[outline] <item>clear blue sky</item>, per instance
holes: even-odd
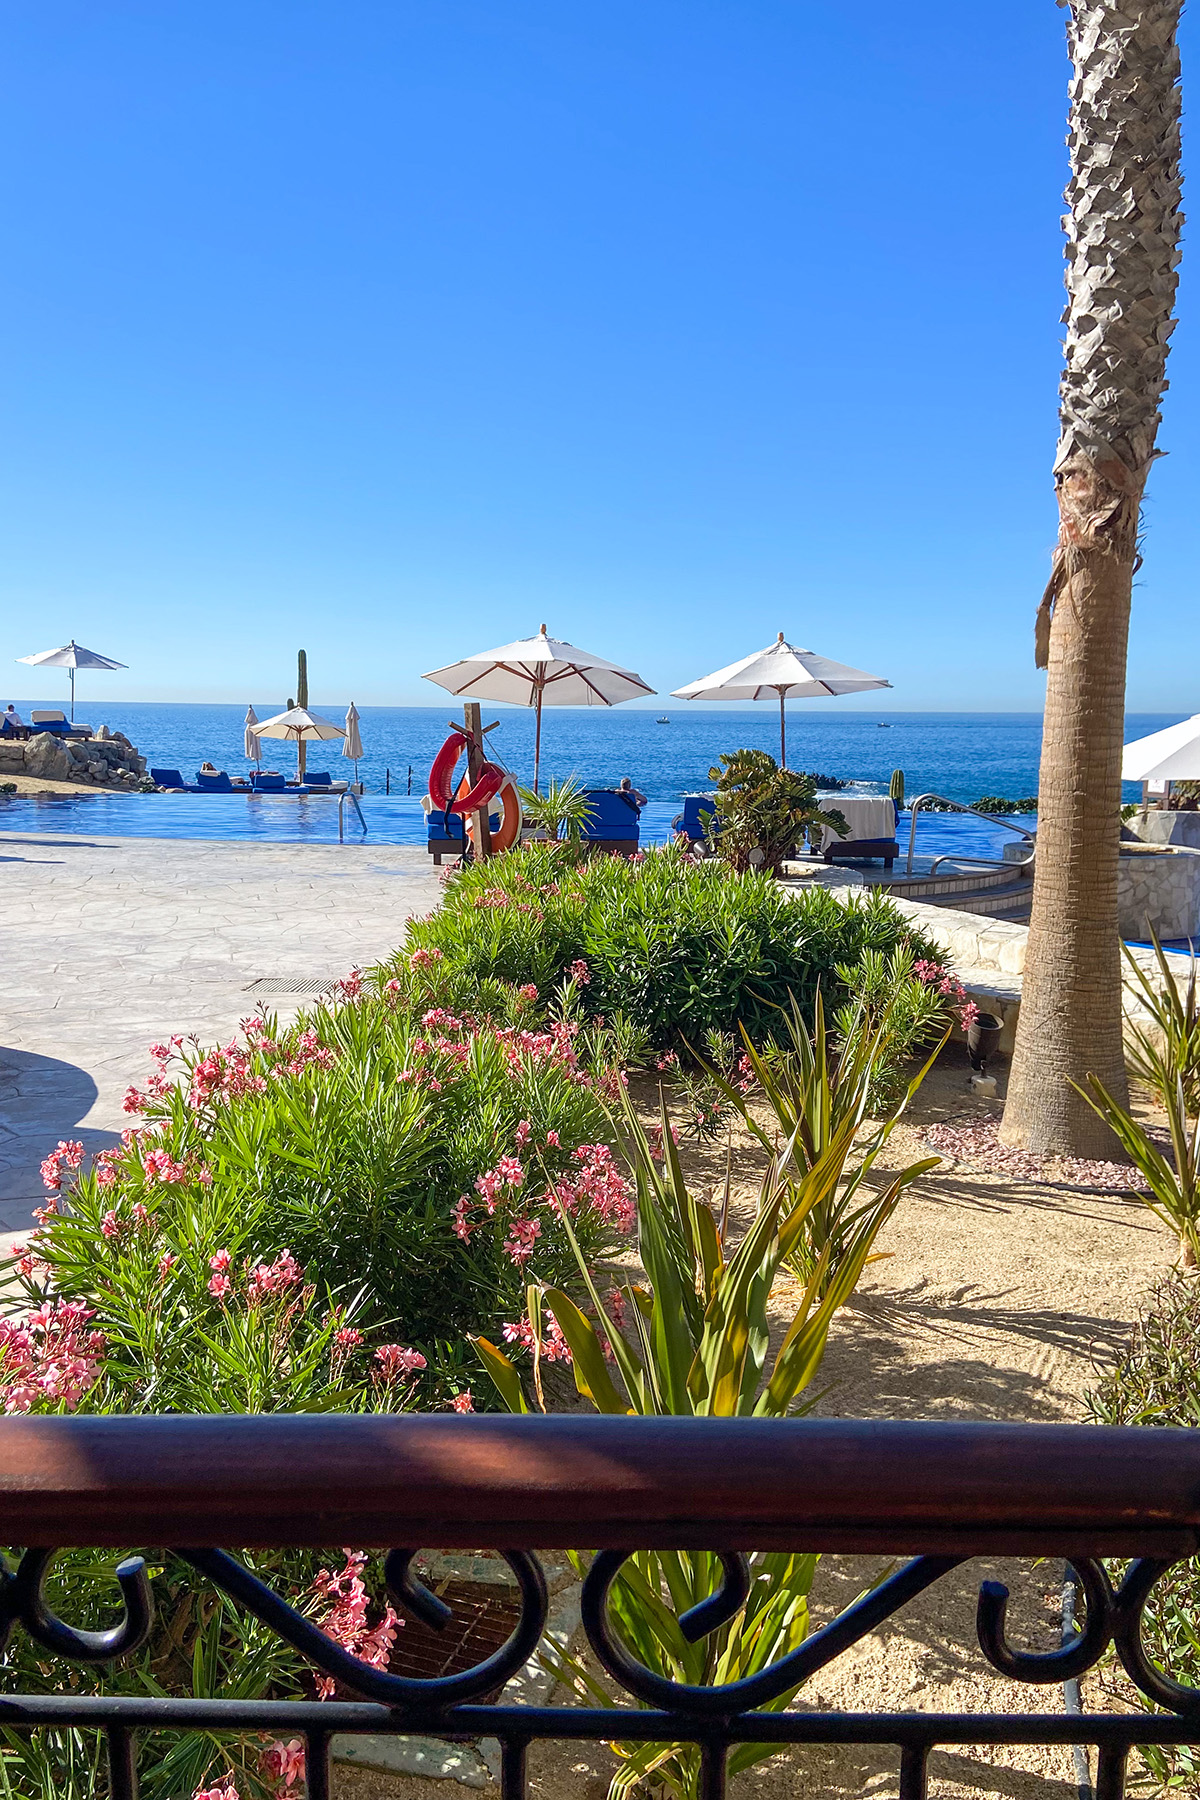
[[[111,679],[113,699],[232,699],[290,689],[295,647],[308,648],[315,697],[437,704],[420,671],[538,626],[629,664],[664,691],[764,644],[776,633],[891,677],[899,709],[1040,708],[1031,629],[1056,527],[1049,472],[1056,432],[1066,65],[1062,14],[1051,0],[1011,0],[1002,12],[941,0],[900,8],[880,0],[164,0],[20,0],[0,28],[0,162],[7,275],[0,298],[0,664],[16,696],[63,686],[10,660],[72,637],[131,665]],[[1131,709],[1200,711],[1200,427],[1196,341],[1185,280],[1160,462],[1152,479],[1129,674]]]

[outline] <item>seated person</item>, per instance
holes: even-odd
[[[25,723],[17,712],[14,705],[10,703],[6,709],[0,721],[0,735],[9,735],[15,730],[24,728]]]
[[[203,775],[215,775],[222,772],[218,770],[209,760],[202,763],[199,773]]]
[[[630,777],[623,777],[620,782],[618,791],[635,805],[639,812],[647,803],[647,797],[633,786]]]

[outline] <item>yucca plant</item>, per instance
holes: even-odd
[[[811,1032],[795,1000],[781,1015],[784,1041],[760,1052],[743,1032],[744,1060],[757,1085],[756,1100],[765,1101],[774,1121],[774,1134],[760,1124],[741,1089],[714,1067],[711,1079],[739,1113],[748,1130],[770,1152],[781,1136],[789,1144],[791,1163],[804,1177],[831,1160],[838,1165],[839,1180],[821,1189],[803,1215],[787,1261],[806,1282],[819,1272],[822,1289],[832,1281],[863,1221],[873,1217],[879,1197],[865,1182],[880,1154],[946,1041],[951,1027],[932,990],[911,982],[921,1002],[920,1023],[924,1039],[937,1032],[933,1050],[861,1143],[857,1139],[869,1122],[880,1066],[894,1064],[896,1032],[911,1028],[911,1002],[897,978],[878,1009],[867,993],[839,1013],[840,1032],[829,1030],[820,990],[816,995]]]
[[[545,830],[551,838],[579,842],[583,829],[594,816],[594,808],[582,783],[572,776],[564,781],[550,780],[544,796],[522,787],[520,793],[525,819]]]
[[[1178,1236],[1182,1263],[1190,1268],[1200,1262],[1200,1117],[1189,1120],[1183,1080],[1179,1077],[1159,1092],[1166,1112],[1171,1143],[1171,1159],[1164,1155],[1141,1122],[1107,1090],[1098,1077],[1090,1074],[1080,1092],[1109,1127],[1148,1184],[1149,1192],[1137,1192],[1137,1197]]]
[[[795,1255],[808,1218],[835,1195],[853,1138],[842,1132],[808,1168],[798,1173],[792,1138],[770,1159],[753,1222],[731,1253],[706,1203],[688,1191],[665,1106],[653,1146],[626,1099],[624,1117],[628,1157],[636,1178],[640,1253],[647,1283],[628,1282],[609,1303],[627,1330],[608,1320],[596,1273],[580,1252],[578,1268],[593,1309],[591,1318],[560,1289],[529,1289],[525,1333],[532,1347],[534,1405],[546,1408],[540,1366],[546,1351],[568,1346],[578,1393],[600,1412],[615,1414],[784,1417],[801,1413],[823,1357],[831,1320],[853,1291],[877,1237],[905,1190],[937,1157],[901,1170],[817,1261],[768,1370],[771,1333],[769,1302],[776,1274]],[[712,1685],[736,1681],[774,1664],[802,1643],[809,1629],[808,1598],[817,1558],[809,1554],[751,1555],[749,1598],[734,1618],[694,1644],[680,1630],[679,1616],[709,1596],[721,1582],[720,1561],[711,1553],[638,1552],[625,1563],[611,1590],[611,1612],[630,1650],[653,1672],[678,1682]],[[695,1800],[700,1792],[700,1755],[694,1745],[614,1743],[621,1765],[609,1788],[614,1800],[644,1784],[682,1800]],[[531,1410],[522,1376],[510,1358],[485,1339],[476,1348],[503,1401],[515,1413]],[[549,1662],[558,1675],[602,1705],[612,1699],[578,1659],[555,1656]],[[744,1745],[730,1753],[731,1774],[774,1754],[770,1745]],[[794,1690],[769,1703],[777,1711],[788,1705]],[[544,1314],[554,1321],[544,1341]]]
[[[1126,1058],[1131,1074],[1166,1104],[1166,1095],[1180,1085],[1187,1117],[1195,1118],[1200,1111],[1200,1010],[1197,993],[1197,968],[1195,956],[1191,957],[1187,982],[1181,993],[1156,932],[1151,927],[1151,938],[1161,980],[1157,984],[1127,945],[1124,949],[1128,967],[1151,1023],[1148,1028],[1127,1021],[1126,1036]]]

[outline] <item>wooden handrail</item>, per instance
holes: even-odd
[[[1200,1431],[946,1422],[415,1415],[119,1416],[0,1419],[0,1540],[9,1545],[114,1546],[146,1545],[665,1548],[798,1548],[906,1553],[977,1552],[1180,1556],[1200,1546]]]

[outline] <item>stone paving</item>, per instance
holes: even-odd
[[[298,990],[262,996],[250,987],[257,980],[316,984],[381,958],[400,942],[406,919],[432,909],[442,890],[423,849],[362,845],[306,846],[0,833],[0,1234],[26,1230],[43,1196],[38,1163],[60,1138],[82,1139],[89,1153],[113,1143],[127,1120],[120,1105],[127,1086],[148,1073],[147,1045],[171,1034],[197,1032],[204,1042],[227,1039],[261,997],[282,1013],[302,1003]]]

